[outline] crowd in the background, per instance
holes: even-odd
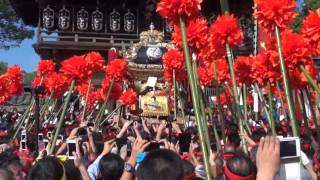
[[[24,179],[35,180],[59,180],[82,179],[127,180],[131,179],[146,180],[182,180],[205,179],[205,171],[196,124],[192,118],[185,117],[188,122],[184,124],[161,117],[146,118],[134,112],[123,115],[116,114],[102,126],[93,126],[93,116],[88,115],[85,121],[81,122],[81,111],[75,108],[67,114],[66,119],[62,132],[59,136],[53,153],[49,155],[50,149],[55,127],[55,122],[46,121],[46,117],[50,115],[49,110],[41,119],[41,132],[42,138],[37,142],[36,128],[32,125],[35,116],[32,111],[16,138],[12,139],[12,134],[17,126],[16,122],[23,115],[13,108],[1,110],[0,129],[0,180],[20,180]],[[221,142],[221,147],[220,151],[215,143],[210,121],[209,126],[210,141],[211,148],[209,157],[211,174],[215,179],[248,180],[255,179],[263,180],[279,178],[280,156],[280,147],[278,138],[270,136],[268,124],[261,120],[250,122],[251,131],[240,135],[238,126],[231,117],[231,113],[226,110],[225,114],[226,118],[225,123],[226,143],[221,139],[222,130],[216,114],[212,121],[216,123]],[[312,128],[304,128],[301,124],[301,179],[309,179],[316,180],[320,170],[319,136],[316,134],[319,130]],[[285,122],[285,117],[281,121],[277,120],[277,134],[284,136],[291,136]],[[245,139],[249,151],[248,155],[242,151],[241,136]],[[70,146],[70,142],[74,142],[74,150]]]

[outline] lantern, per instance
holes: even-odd
[[[132,14],[128,8],[126,15],[125,13],[124,18],[124,28],[125,32],[128,32],[129,33],[134,31],[135,29],[135,17],[133,13]]]
[[[91,28],[95,31],[101,31],[103,28],[103,13],[99,11],[98,6],[95,11],[93,11],[92,15],[91,24]]]
[[[48,4],[47,6],[43,11],[43,15],[42,19],[43,23],[43,27],[47,29],[50,29],[54,27],[54,10],[50,8],[50,7]]]
[[[110,13],[109,18],[109,29],[114,32],[116,32],[120,30],[120,24],[121,16],[119,12],[117,12],[114,8],[113,11]]]
[[[80,30],[87,30],[88,26],[88,16],[89,16],[87,11],[83,8],[85,7],[81,7],[81,11],[80,9],[77,13],[77,28]]]
[[[70,26],[70,11],[65,8],[65,6],[63,6],[63,8],[59,11],[58,16],[58,26],[60,29],[65,30],[69,28]]]

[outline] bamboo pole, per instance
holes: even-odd
[[[269,112],[266,106],[266,104],[263,98],[263,96],[259,87],[257,83],[255,83],[255,88],[258,93],[259,98],[261,102],[265,112],[267,116],[268,121],[271,129],[272,135],[276,136],[276,133],[274,121],[270,114],[270,110]]]
[[[213,63],[214,77],[216,82],[217,96],[217,102],[219,114],[220,118],[221,128],[222,139],[224,144],[226,144],[226,140],[225,127],[225,118],[224,113],[221,106],[220,91],[219,86],[218,88],[219,83],[218,85],[218,79],[216,63],[214,61]]]
[[[183,46],[184,53],[186,64],[191,90],[192,99],[194,107],[195,113],[196,121],[199,127],[200,123],[201,120],[199,108],[197,101],[196,89],[194,81],[192,68],[187,38],[186,27],[184,17],[180,17],[179,21],[181,30]],[[206,150],[205,140],[201,130],[200,129],[199,134],[201,151],[203,152],[203,158],[206,175],[206,180],[211,180],[210,170],[209,159],[208,160],[209,155]]]
[[[85,101],[83,109],[82,117],[81,118],[81,122],[83,122],[85,118],[86,111],[88,98],[90,92],[92,80],[90,78],[88,85],[86,93]]]
[[[176,73],[174,69],[173,71],[173,88],[174,98],[173,96],[174,100],[174,119],[178,118],[177,117],[177,111],[176,96]]]
[[[65,103],[63,107],[62,111],[58,124],[56,128],[55,134],[52,140],[51,146],[48,154],[51,155],[54,153],[56,142],[62,126],[65,118],[64,116],[65,116],[67,109],[71,96],[73,90],[75,85],[75,80],[72,80],[68,93],[67,97],[66,98]]]
[[[30,111],[34,105],[35,101],[34,103],[34,98],[24,113],[21,117],[17,124],[17,126],[13,129],[15,129],[14,133],[11,139],[12,140],[14,140],[17,136],[26,118],[30,112]]]
[[[287,73],[286,65],[285,64],[283,55],[282,51],[282,47],[280,35],[280,31],[278,27],[276,25],[275,30],[276,38],[278,51],[280,63],[281,71],[286,97],[286,98],[288,105],[289,115],[291,123],[293,135],[297,137],[301,136],[300,135],[297,125],[297,123],[293,101],[290,87],[288,74]]]
[[[239,104],[238,93],[236,83],[235,75],[233,67],[232,53],[230,48],[228,44],[226,44],[227,55],[228,65],[229,65],[229,69],[231,77],[233,91],[234,97],[234,104],[235,108],[236,116],[238,120],[239,130],[240,128],[240,133],[243,134],[244,132],[243,124],[243,120],[240,114],[241,113],[240,110]],[[243,136],[242,139],[242,147],[245,154],[248,154],[248,151],[247,146],[245,142],[246,142]]]
[[[299,101],[300,109],[301,109],[304,120],[304,124],[305,128],[309,129],[308,119],[307,116],[306,112],[305,103],[303,95],[303,91],[301,90],[300,89],[300,93],[299,95],[297,94],[297,96]],[[298,90],[296,93],[299,93]]]
[[[97,117],[95,120],[95,124],[100,124],[100,121],[102,121],[105,110],[107,106],[108,101],[112,91],[112,88],[114,83],[114,79],[113,77],[110,83],[106,98],[103,104]]]
[[[122,107],[122,105],[117,106],[105,119],[98,125],[102,126],[103,125],[105,121],[109,120],[116,111]]]
[[[320,94],[320,89],[316,83],[307,71],[303,65],[300,65],[299,67],[300,69],[303,73],[307,79],[309,83],[315,91],[319,94]]]
[[[201,119],[201,128],[199,129],[202,129],[205,136],[205,140],[207,147],[208,153],[209,153],[211,148],[210,143],[209,133],[206,116],[205,107],[203,99],[204,98],[202,92],[201,87],[199,81],[196,61],[194,60],[192,63],[194,78],[195,87],[197,87],[196,89],[196,93],[198,101],[200,107]]]

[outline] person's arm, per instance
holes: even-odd
[[[95,155],[96,153],[96,148],[93,137],[93,128],[92,130],[89,128],[87,128],[89,144],[90,148],[89,146],[90,150],[90,152],[94,153]]]
[[[142,118],[142,124],[143,128],[146,133],[151,134],[149,129],[148,128],[146,124],[146,119],[144,118]]]
[[[74,159],[74,163],[75,167],[77,167],[80,172],[81,176],[83,180],[90,180],[90,178],[85,166],[81,161],[81,159],[79,155],[77,153],[73,152],[73,156],[75,157]]]
[[[154,140],[159,141],[160,141],[163,130],[166,128],[166,121],[161,121],[161,122],[157,130],[156,139]]]
[[[129,127],[133,122],[134,121],[126,121],[123,126],[119,133],[118,133],[116,137],[118,138],[122,138],[126,131],[127,131]]]
[[[312,178],[312,180],[317,180],[317,175],[314,170],[313,167],[312,163],[306,154],[302,151],[301,152],[301,160],[302,164],[303,164],[310,174]]]
[[[59,148],[55,154],[56,156],[61,154],[67,147],[67,144],[65,143],[63,143]]]
[[[136,164],[136,160],[139,152],[143,152],[146,147],[151,143],[139,138],[137,138],[133,144],[133,146],[130,158],[129,159],[127,162],[132,168],[133,171],[134,169]],[[132,170],[131,172],[127,171],[124,171],[120,179],[121,180],[131,180],[133,175]]]
[[[277,172],[279,171],[280,167],[280,140],[275,137],[268,136],[260,139],[260,142],[258,148],[256,157],[257,165],[257,180],[273,180]]]
[[[172,127],[177,133],[181,134],[182,132],[180,128],[177,123],[178,122],[172,122]]]
[[[142,140],[142,138],[139,128],[139,124],[136,120],[133,124],[133,128],[137,138],[141,138]]]
[[[116,143],[116,142],[113,141],[115,140],[111,140],[104,142],[104,148],[102,152],[97,158],[88,168],[88,175],[89,175],[91,180],[95,180],[97,177],[99,173],[99,164],[100,160],[104,155],[108,154]]]
[[[313,167],[312,163],[307,163],[309,164],[305,165],[306,168],[310,174],[312,178],[312,180],[317,180],[317,175],[313,168]]]
[[[70,133],[67,139],[68,140],[75,139],[77,136],[77,134],[79,127],[77,127],[73,129]],[[60,154],[67,148],[67,144],[65,143],[63,143],[59,148],[55,154],[55,155],[59,155]]]

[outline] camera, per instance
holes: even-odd
[[[288,137],[286,138],[279,138],[280,140],[280,157],[283,161],[283,159],[296,158],[301,156],[300,141],[300,139],[296,137]]]
[[[280,141],[280,158],[281,160],[280,169],[277,175],[276,179],[284,180],[289,179],[301,179],[300,170],[301,165],[300,162],[301,153],[300,144],[300,139],[297,137],[288,137],[284,138],[280,136],[281,137],[278,137]]]

